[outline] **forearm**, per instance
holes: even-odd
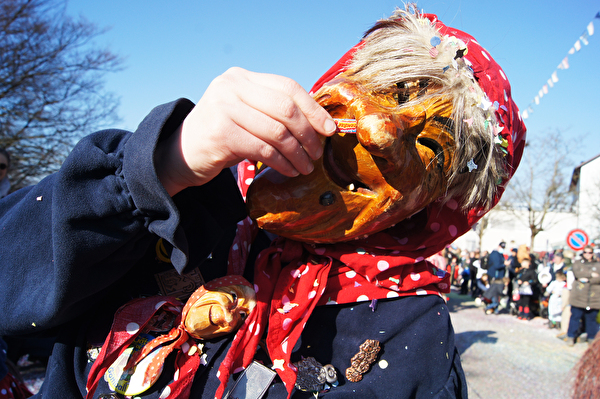
[[[585,283],[600,284],[600,276],[599,274],[600,268],[593,264],[586,263],[582,266],[577,265],[577,266],[573,268],[573,275],[577,281]]]
[[[0,206],[0,234],[3,244],[0,248],[0,303],[4,312],[0,327],[0,333],[11,334],[49,328],[62,323],[82,312],[109,286],[125,274],[144,253],[154,233],[168,240],[177,248],[188,248],[183,235],[178,232],[179,214],[169,195],[162,186],[154,170],[153,155],[158,140],[175,130],[192,106],[188,101],[154,110],[134,134],[116,130],[100,132],[85,138],[74,148],[59,172],[3,201]]]

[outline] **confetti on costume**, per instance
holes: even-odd
[[[284,238],[277,239],[270,248],[263,251],[257,260],[254,283],[257,294],[257,307],[236,336],[229,353],[219,370],[221,385],[216,396],[221,397],[232,369],[250,364],[264,331],[268,330],[266,342],[271,358],[290,395],[294,386],[296,371],[290,360],[292,349],[298,340],[306,323],[315,307],[330,304],[342,304],[413,295],[439,295],[449,291],[449,275],[426,260],[467,231],[486,213],[487,209],[476,205],[465,211],[457,199],[429,203],[426,212],[419,213],[424,220],[408,220],[366,238],[332,244],[303,243]],[[445,26],[436,16],[427,14],[420,21],[433,27],[440,38],[437,57],[430,56],[429,49],[437,40],[423,43],[429,62],[439,62],[444,51],[451,51],[452,62],[443,67],[443,73],[458,76],[454,72],[461,61],[468,65],[458,73],[470,73],[476,90],[466,89],[464,96],[470,98],[482,92],[483,96],[473,103],[486,118],[486,123],[477,124],[467,118],[465,125],[468,129],[483,129],[491,135],[489,141],[493,142],[493,132],[501,134],[506,172],[496,189],[491,205],[498,202],[504,190],[504,185],[513,174],[520,160],[525,142],[525,129],[511,95],[510,85],[504,73],[483,47],[471,36],[456,29]],[[356,51],[364,45],[364,40],[343,56],[313,87],[312,93],[346,70]],[[248,162],[239,166],[238,173],[248,172]],[[241,177],[241,181],[249,184],[251,177]],[[418,49],[411,48],[406,54],[416,53]],[[246,186],[241,189],[245,197]]]

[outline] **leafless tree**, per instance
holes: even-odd
[[[545,133],[542,139],[530,141],[526,147],[519,169],[509,184],[499,207],[510,212],[530,228],[530,248],[534,248],[535,237],[542,231],[552,226],[558,221],[549,216],[553,212],[571,212],[571,196],[568,183],[565,177],[566,170],[571,164],[569,157],[570,152],[566,142],[562,138],[559,131]]]
[[[477,233],[479,240],[479,249],[483,248],[482,243],[483,237],[487,228],[488,227],[491,215],[489,214],[493,211],[490,211],[490,212],[483,216],[477,223],[475,227],[475,232]]]
[[[1,0],[0,5],[0,147],[5,147],[11,154],[11,169],[10,178],[15,189],[36,181],[57,169],[76,141],[84,135],[116,120],[116,109],[118,102],[111,93],[104,93],[104,74],[121,69],[121,60],[107,49],[98,49],[93,40],[105,32],[83,18],[74,19],[66,15],[66,3],[62,0]]]

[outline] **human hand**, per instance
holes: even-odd
[[[196,106],[186,118],[176,133],[158,148],[155,157],[156,163],[163,162],[159,170],[159,178],[169,193],[173,195],[187,187],[201,185],[209,181],[223,169],[236,164],[244,159],[259,161],[271,167],[284,175],[292,177],[300,174],[308,174],[313,170],[312,161],[322,156],[323,146],[319,135],[330,136],[334,134],[336,126],[331,116],[298,84],[291,79],[275,75],[256,73],[239,68],[231,68],[212,82]]]

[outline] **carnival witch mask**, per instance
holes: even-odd
[[[280,235],[311,242],[334,242],[369,235],[388,227],[417,212],[443,194],[447,188],[454,149],[454,133],[452,129],[452,103],[446,97],[428,95],[429,81],[418,80],[394,87],[388,92],[373,93],[366,90],[359,81],[344,73],[316,93],[315,98],[334,118],[353,119],[357,121],[356,134],[338,134],[326,140],[324,156],[315,162],[315,170],[309,175],[286,180],[271,169],[258,176],[250,189],[248,197],[250,216],[257,219],[260,227]],[[416,104],[400,107],[410,99]]]
[[[206,292],[193,303],[187,313],[184,322],[186,331],[193,337],[197,339],[209,339],[236,331],[243,322],[256,304],[254,291],[251,287],[241,284],[230,285],[214,288]]]
[[[432,33],[430,37],[411,37],[402,26],[402,21],[387,21],[379,24],[367,33],[367,39],[356,48],[348,68],[316,90],[313,97],[335,118],[356,120],[356,134],[341,133],[324,140],[324,156],[314,163],[315,169],[310,175],[287,178],[268,168],[257,175],[249,190],[247,199],[250,216],[265,230],[304,242],[330,243],[362,238],[390,227],[422,210],[435,201],[446,201],[454,197],[466,209],[475,205],[488,207],[494,196],[494,186],[505,175],[501,150],[494,148],[495,136],[500,130],[494,114],[496,110],[476,81],[469,63],[462,58],[468,52],[466,44],[460,39]],[[415,44],[415,40],[420,40],[421,47]],[[390,35],[390,30],[400,31]]]

